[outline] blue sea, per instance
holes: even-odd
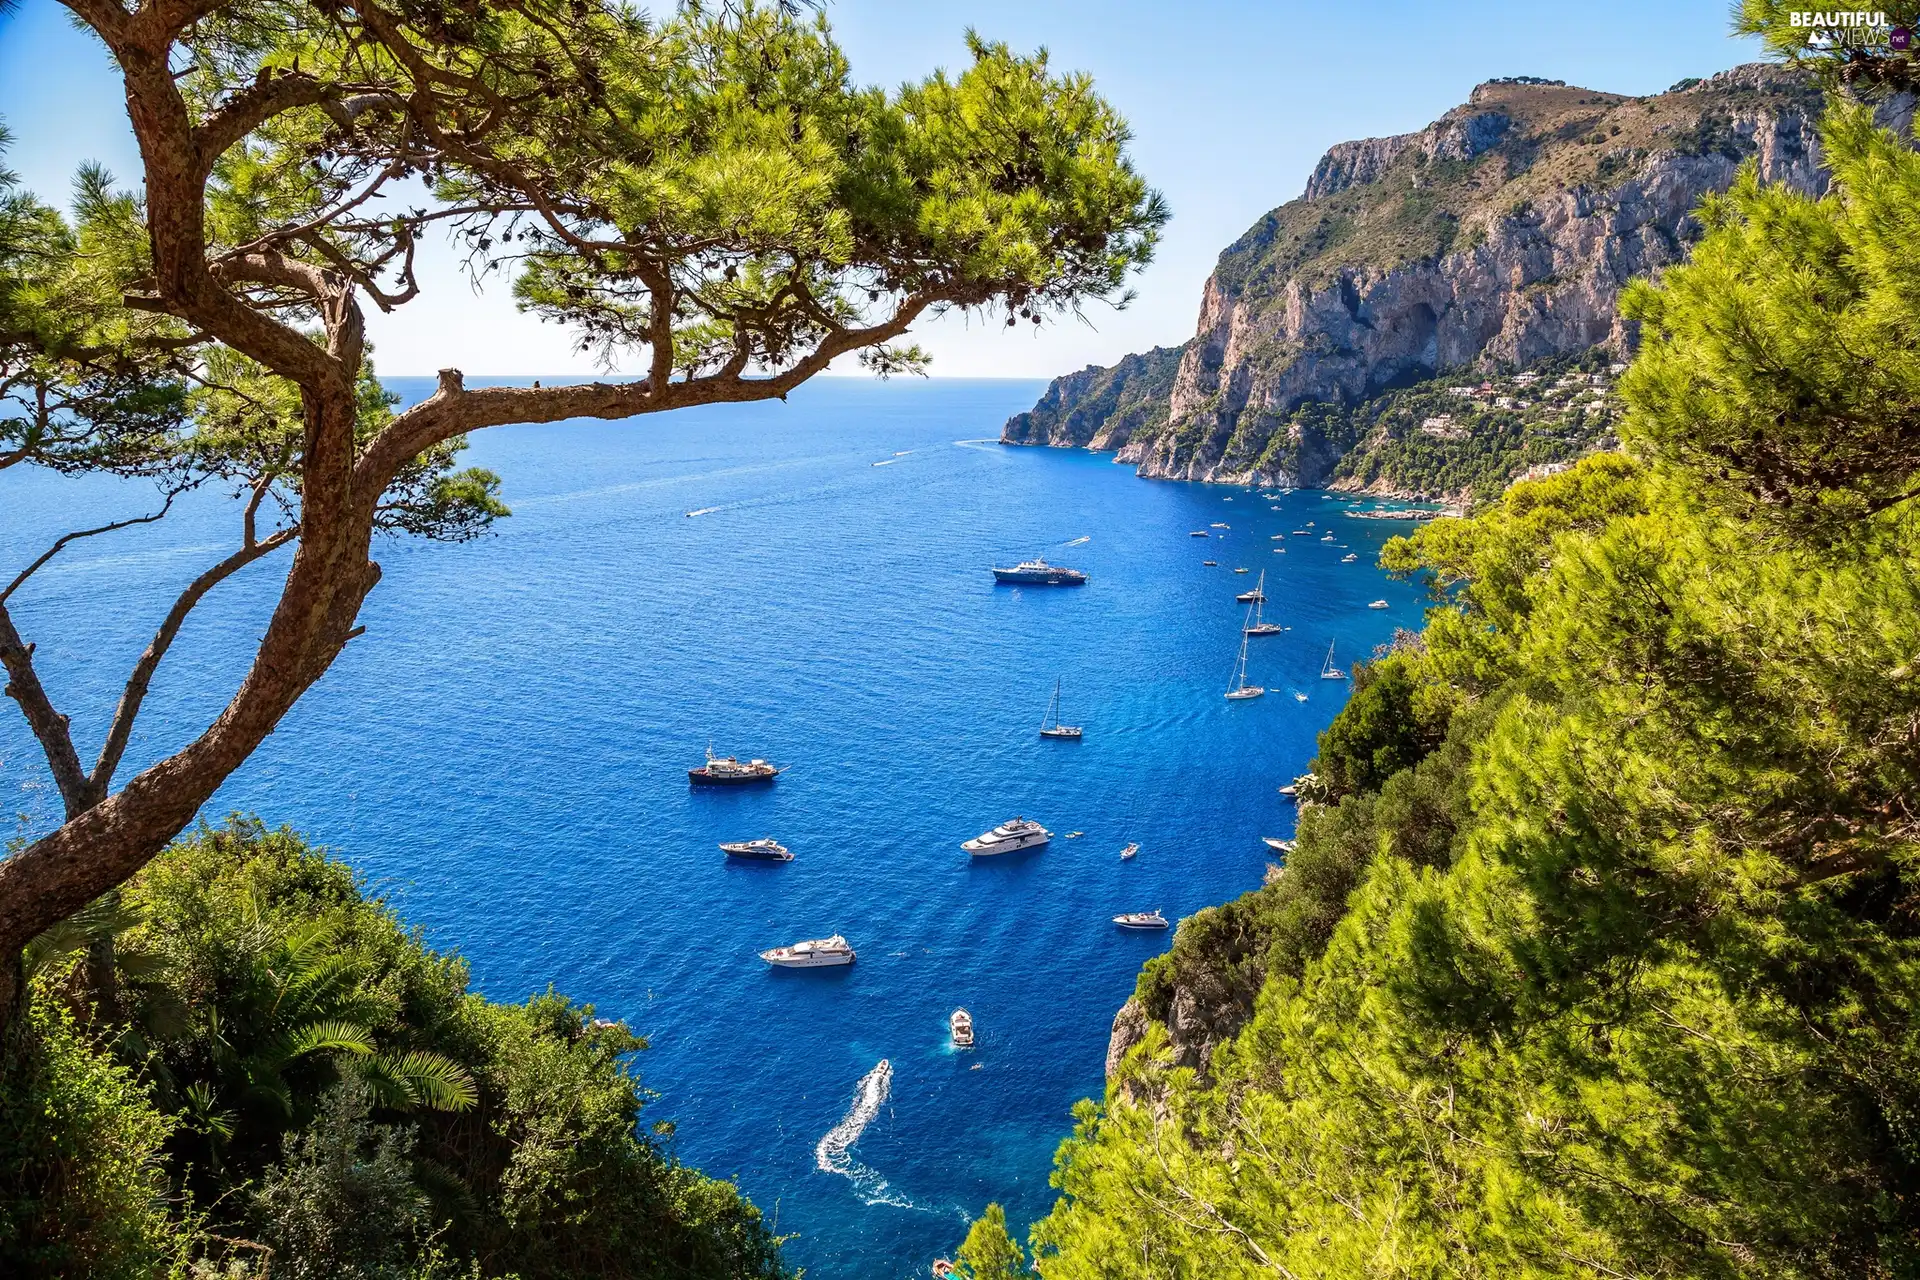
[[[652,1044],[638,1062],[681,1159],[739,1183],[790,1241],[788,1257],[822,1280],[920,1277],[993,1199],[1020,1225],[1047,1211],[1051,1162],[1077,1099],[1098,1095],[1112,1016],[1170,934],[1119,932],[1110,916],[1150,908],[1180,917],[1258,886],[1268,861],[1259,837],[1291,835],[1294,813],[1275,788],[1302,770],[1348,686],[1317,678],[1330,643],[1342,667],[1421,620],[1420,592],[1373,567],[1379,544],[1407,525],[1342,518],[1348,504],[1308,491],[1271,503],[1246,487],[1143,481],[1102,454],[997,445],[1001,422],[1036,399],[1038,382],[816,380],[783,403],[715,407],[653,418],[496,429],[476,437],[466,459],[501,473],[514,516],[469,545],[385,541],[362,635],[208,808],[290,824],[356,866],[436,946],[468,957],[478,990],[516,1002],[551,985],[628,1022]],[[17,597],[17,616],[87,753],[96,748],[122,678],[175,591],[234,544],[239,516],[230,495],[202,491],[162,523],[74,544]],[[162,669],[128,765],[174,750],[213,717],[240,677],[285,566],[268,561],[224,586],[199,609]],[[60,530],[144,509],[137,485],[13,472],[0,474],[0,559],[10,574]],[[58,809],[31,739],[9,703],[0,724],[0,778],[19,836],[46,829]],[[1267,616],[1292,630],[1252,642],[1250,677],[1268,697],[1226,702],[1244,611],[1232,598],[1266,571]],[[769,789],[691,790],[685,778],[708,747],[789,766]],[[859,950],[850,969],[771,972],[756,951],[838,931]],[[1058,833],[1046,851],[974,862],[959,843],[1018,813]],[[1040,554],[1091,575],[1082,589],[997,587],[988,566]],[[731,865],[715,844],[769,834],[795,851],[788,865]],[[1037,736],[1056,678],[1079,743]],[[975,1016],[979,1047],[954,1051],[946,1018],[959,1005]],[[408,402],[432,390],[427,380],[394,379]]]

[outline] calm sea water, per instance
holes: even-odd
[[[1344,504],[1305,492],[1273,505],[1248,488],[1145,482],[1099,455],[992,444],[1004,417],[1033,403],[1039,383],[816,381],[783,405],[725,406],[654,419],[498,429],[476,438],[468,459],[501,472],[514,514],[492,537],[461,547],[395,540],[376,550],[386,575],[362,615],[368,629],[209,807],[291,824],[353,863],[439,946],[468,956],[479,990],[512,1001],[553,985],[629,1022],[653,1044],[640,1063],[684,1160],[738,1182],[793,1239],[789,1257],[826,1280],[920,1276],[992,1198],[1021,1223],[1046,1211],[1051,1158],[1076,1099],[1098,1094],[1109,1027],[1141,964],[1171,937],[1116,931],[1112,914],[1157,908],[1179,916],[1258,886],[1266,860],[1259,836],[1291,834],[1292,812],[1275,787],[1301,770],[1347,687],[1316,678],[1330,642],[1342,666],[1420,620],[1418,593],[1372,567],[1379,543],[1406,526],[1341,518]],[[174,591],[232,544],[238,515],[225,496],[202,494],[164,523],[74,545],[23,594],[19,619],[90,750],[125,672]],[[216,713],[242,671],[285,566],[267,564],[226,585],[201,608],[163,668],[129,765],[175,748]],[[0,481],[0,555],[9,573],[59,528],[140,510],[138,490],[114,482],[7,473]],[[10,705],[0,723],[0,780],[25,835],[54,820],[55,807],[32,743]],[[1253,642],[1251,679],[1273,690],[1257,702],[1225,702],[1244,610],[1232,598],[1265,569],[1270,617],[1293,630]],[[684,778],[707,745],[791,766],[770,789],[694,792]],[[971,862],[958,843],[1017,813],[1080,836],[1034,854]],[[850,970],[769,972],[757,950],[839,930],[860,952]],[[1038,553],[1092,574],[1084,590],[996,587],[987,566]],[[773,834],[797,854],[784,866],[729,865],[715,843]],[[1084,742],[1044,741],[1036,732],[1057,676]],[[956,1005],[973,1011],[979,1048],[955,1053],[945,1020]],[[431,387],[401,378],[393,388],[411,401]],[[1285,535],[1311,522],[1338,542]]]

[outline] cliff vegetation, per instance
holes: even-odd
[[[0,1075],[0,1274],[16,1276],[252,1278],[613,1277],[782,1277],[777,1241],[733,1184],[703,1176],[673,1159],[669,1127],[640,1128],[646,1093],[631,1065],[644,1040],[551,991],[520,1006],[495,1003],[468,991],[465,963],[425,947],[381,901],[366,898],[351,871],[289,833],[238,818],[175,844],[130,881],[117,904],[104,903],[41,937],[30,950],[27,1024]]]
[[[1322,738],[1295,851],[1276,880],[1244,899],[1187,920],[1116,1026],[1115,1068],[1104,1104],[1086,1103],[1056,1165],[1057,1207],[1031,1231],[1032,1267],[1049,1280],[1129,1276],[1896,1277],[1920,1267],[1920,660],[1920,359],[1917,355],[1920,158],[1860,109],[1835,108],[1823,129],[1834,189],[1820,199],[1747,173],[1704,207],[1692,260],[1628,291],[1623,309],[1646,337],[1620,384],[1622,445],[1388,544],[1387,567],[1430,575],[1436,595],[1423,634],[1403,637],[1360,672],[1350,704]],[[970,1240],[979,1275],[1014,1275],[1029,1262],[984,1218]]]

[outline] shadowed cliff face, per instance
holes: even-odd
[[[1623,284],[1680,259],[1699,229],[1691,214],[1703,197],[1726,188],[1749,159],[1764,179],[1815,194],[1826,186],[1815,133],[1820,97],[1805,79],[1778,68],[1753,64],[1685,89],[1640,100],[1561,85],[1490,82],[1475,88],[1471,101],[1418,133],[1339,144],[1319,162],[1302,197],[1273,211],[1223,253],[1203,292],[1197,333],[1188,343],[1056,380],[1035,410],[1008,422],[1006,441],[1114,448],[1146,476],[1284,485],[1320,485],[1354,442],[1301,431],[1286,415],[1311,400],[1345,405],[1461,367],[1516,368],[1601,345],[1623,353],[1632,341],[1615,309]]]

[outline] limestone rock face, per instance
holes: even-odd
[[[1692,212],[1703,198],[1730,185],[1743,162],[1753,160],[1762,179],[1816,194],[1825,188],[1816,127],[1820,96],[1804,78],[1775,66],[1737,67],[1678,92],[1637,99],[1553,84],[1490,82],[1475,89],[1471,101],[1420,132],[1339,144],[1319,162],[1301,198],[1277,208],[1224,252],[1203,290],[1196,333],[1188,343],[1057,379],[1035,410],[1009,421],[1004,440],[1111,448],[1146,476],[1273,485],[1321,486],[1352,443],[1301,430],[1288,416],[1308,401],[1347,404],[1454,369],[1515,367],[1600,346],[1626,353],[1634,337],[1616,311],[1623,285],[1682,259],[1700,230]],[[1895,104],[1882,114],[1909,117],[1912,106]]]

